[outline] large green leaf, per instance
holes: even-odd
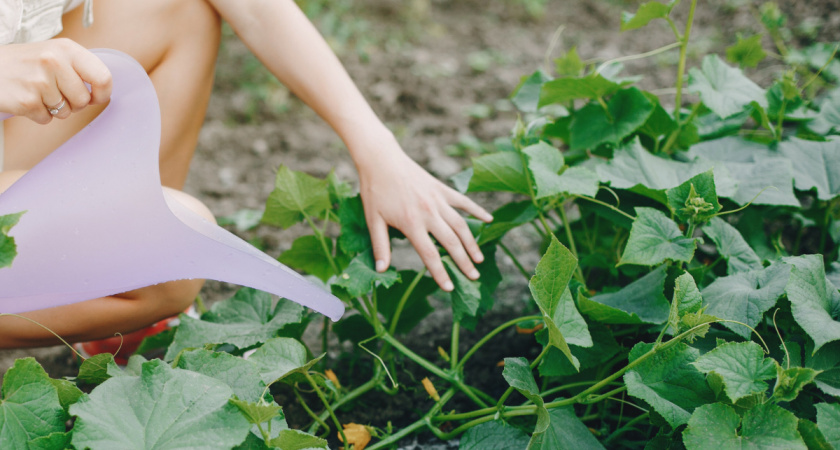
[[[595,173],[585,168],[579,167],[567,168],[564,164],[564,159],[561,152],[556,148],[540,140],[540,142],[522,149],[526,156],[528,168],[532,178],[536,197],[538,199],[549,197],[561,194],[574,195],[586,195],[592,197],[597,193],[599,181]]]
[[[617,92],[607,103],[607,111],[598,103],[590,103],[576,112],[570,125],[571,150],[584,149],[595,149],[599,144],[607,143],[616,146],[624,139],[645,123],[654,110],[654,104],[647,99],[638,88],[629,88]]]
[[[351,255],[365,251],[373,247],[366,221],[363,204],[360,195],[354,197],[342,199],[339,204],[338,214],[341,227],[341,233],[337,241],[339,246],[344,253]]]
[[[468,192],[490,191],[500,191],[513,192],[528,195],[529,191],[527,178],[520,155],[515,152],[498,152],[473,159],[472,175],[469,181]]]
[[[241,443],[247,435],[251,426],[237,408],[228,402],[233,393],[225,383],[198,373],[169,367],[159,359],[144,363],[141,376],[128,376],[111,378],[95,389],[89,397],[71,406],[70,413],[78,417],[73,431],[72,444],[78,448],[164,449],[181,448],[229,449]]]
[[[550,347],[547,354],[542,360],[539,366],[539,371],[542,376],[565,376],[577,374],[581,370],[596,367],[614,357],[622,349],[619,345],[608,328],[600,323],[591,323],[589,327],[593,345],[586,347],[570,344],[571,353],[577,360],[578,366],[576,366],[556,348]],[[544,345],[548,344],[547,330],[537,332],[537,341]]]
[[[384,272],[376,272],[372,250],[368,250],[354,257],[341,275],[339,275],[334,285],[342,288],[352,297],[358,297],[368,294],[375,286],[381,286],[388,287],[401,280],[399,274],[395,269],[390,268]]]
[[[826,439],[835,449],[840,448],[840,405],[836,404],[821,403],[814,406],[817,408],[817,425],[824,435]]]
[[[290,249],[282,253],[278,260],[282,263],[294,268],[315,276],[324,281],[328,280],[335,273],[325,253],[324,247],[320,240],[314,235],[305,235],[296,239],[293,243]],[[328,250],[332,252],[332,239],[326,239]]]
[[[33,357],[17,360],[4,376],[0,401],[0,448],[23,449],[37,448],[30,441],[59,432],[64,432],[67,416],[59,400],[59,396],[48,375]]]
[[[813,352],[817,351],[824,345],[833,341],[840,340],[840,293],[837,288],[826,279],[823,258],[819,255],[805,255],[805,256],[785,258],[785,262],[791,265],[791,274],[785,291],[791,303],[792,312],[795,320],[813,340],[815,344]]]
[[[808,141],[796,138],[792,138],[779,144],[779,151],[793,163],[793,171],[796,189],[806,191],[816,189],[817,198],[821,200],[829,200],[840,195],[840,141],[832,141],[822,142]]]
[[[668,323],[671,328],[671,332],[675,335],[679,333],[681,328],[681,318],[687,314],[695,313],[699,311],[703,308],[703,299],[694,279],[688,271],[676,278],[674,286],[674,292],[670,308]]]
[[[522,112],[531,113],[537,112],[541,89],[543,84],[552,79],[541,70],[537,70],[533,74],[522,80],[515,90],[511,98],[512,103]]]
[[[496,420],[480,424],[467,430],[461,437],[459,445],[459,450],[499,450],[522,449],[527,447],[529,440],[529,436],[519,429],[501,420]]]
[[[476,269],[480,272],[481,276],[478,280],[470,280],[458,269],[450,257],[443,257],[444,265],[453,281],[455,289],[450,294],[453,306],[453,315],[455,320],[461,323],[464,328],[471,330],[475,329],[480,317],[493,307],[495,300],[494,292],[501,281],[502,277],[496,262],[496,245],[486,245],[480,248],[486,259],[481,263],[476,265]],[[477,299],[477,306],[474,304]]]
[[[208,344],[230,344],[240,348],[246,348],[264,342],[273,337],[287,325],[300,323],[302,319],[303,307],[291,301],[280,299],[273,309],[270,294],[248,288],[242,288],[232,298],[215,304],[208,313],[203,314],[201,321],[183,314],[180,317],[181,322],[176,332],[174,340],[166,352],[165,359],[172,360],[184,348],[200,348]]]
[[[770,449],[803,450],[808,449],[797,429],[798,421],[794,414],[771,403],[761,404],[745,412],[742,419],[731,406],[719,403],[701,406],[693,414],[683,435],[683,442],[688,450],[763,450]]]
[[[840,91],[835,90],[822,101],[818,115],[812,121],[807,124],[808,128],[818,134],[824,135],[831,134],[837,134],[840,129]]]
[[[260,377],[264,383],[269,384],[302,370],[306,370],[320,359],[319,357],[309,361],[306,347],[300,342],[294,339],[282,337],[278,337],[268,341],[249,356],[248,361],[255,364]]]
[[[275,187],[267,199],[266,210],[263,216],[263,222],[285,228],[292,226],[307,217],[318,217],[330,207],[330,203],[327,180],[318,179],[304,173],[293,171],[283,164],[279,169],[275,179]]]
[[[530,222],[538,217],[538,211],[531,200],[525,200],[523,201],[507,203],[493,212],[493,222],[489,224],[483,224],[479,234],[476,239],[479,245],[483,245],[489,242],[499,239],[505,235],[508,231],[526,223]]]
[[[570,361],[575,362],[567,343],[560,328],[568,321],[570,325],[566,328],[576,333],[575,338],[577,343],[584,339],[583,332],[588,338],[588,331],[585,327],[585,323],[576,310],[571,295],[563,296],[568,290],[568,284],[577,266],[577,261],[573,254],[552,235],[551,243],[535,269],[535,275],[530,279],[529,288],[543,316],[549,331],[549,343],[562,351]],[[591,337],[588,344],[591,345]],[[583,330],[579,329],[582,324]]]
[[[540,94],[539,107],[554,104],[565,104],[571,101],[581,99],[596,99],[616,92],[629,83],[625,82],[615,82],[607,79],[600,74],[595,73],[584,77],[568,77],[560,78],[544,83]]]
[[[432,278],[424,276],[417,283],[405,302],[395,330],[399,333],[406,333],[410,331],[423,319],[435,310],[428,302],[428,297],[439,289]],[[379,312],[387,319],[390,328],[398,304],[417,275],[415,271],[399,271],[401,282],[389,287],[381,286],[377,287],[376,292]]]
[[[668,205],[665,190],[678,186],[698,174],[713,168],[715,164],[711,161],[699,160],[688,162],[681,162],[654,156],[643,147],[638,139],[634,139],[615,151],[613,159],[607,163],[596,166],[597,172],[602,182],[609,182],[611,187],[621,189],[628,189],[657,200],[664,205]],[[725,197],[734,192],[733,181],[728,178],[728,174],[715,170],[715,183],[718,195]]]
[[[16,225],[23,213],[18,213],[14,214],[4,215],[0,216],[0,268],[9,267],[16,255],[16,244],[14,238],[8,235],[12,227]]]
[[[662,212],[654,208],[636,207],[636,216],[631,229],[630,235],[618,265],[629,264],[635,264],[649,266],[657,265],[667,260],[689,262],[693,257],[697,242],[697,238],[687,238],[681,232],[677,224]]]
[[[578,450],[582,449],[593,450],[604,449],[603,445],[594,437],[592,433],[576,415],[571,406],[554,408],[549,411],[550,425],[544,433],[534,433],[527,448],[529,450]],[[517,446],[510,446],[505,449],[522,448]]]
[[[836,397],[840,397],[840,341],[835,341],[825,345],[818,352],[812,352],[813,349],[806,346],[805,356],[806,362],[805,366],[813,369],[819,371],[814,381],[816,386],[825,393]]]
[[[742,322],[751,327],[757,326],[764,313],[776,304],[777,300],[784,294],[791,268],[783,264],[773,264],[769,268],[747,272],[741,272],[725,277],[718,278],[711,284],[702,290],[703,299],[708,306],[706,313],[722,319]],[[723,325],[742,337],[749,338],[751,330],[739,324],[724,322]]]
[[[669,208],[681,221],[698,223],[707,221],[723,207],[719,204],[712,170],[696,175],[678,186],[667,190],[666,194],[668,198]]]
[[[269,444],[273,448],[278,448],[282,450],[307,450],[328,449],[328,442],[324,439],[314,436],[299,430],[288,429],[282,431],[278,437],[271,440]]]
[[[178,359],[176,367],[205,375],[223,382],[230,387],[234,395],[241,400],[255,402],[261,400],[266,386],[262,380],[256,365],[251,362],[224,352],[215,352],[203,349],[183,352]]]
[[[769,386],[764,380],[776,378],[777,363],[773,359],[765,357],[762,348],[753,341],[742,342],[724,343],[707,353],[699,357],[693,365],[703,373],[715,373],[721,377],[724,385],[725,392],[733,403],[743,398],[753,394],[766,392]]]
[[[745,76],[741,70],[728,66],[715,54],[705,56],[702,63],[702,70],[693,67],[690,72],[688,91],[698,94],[704,104],[721,118],[726,118],[742,111],[752,102],[756,102],[763,107],[767,108],[767,101],[765,95],[765,91]]]
[[[623,375],[629,394],[647,402],[674,428],[688,422],[691,412],[697,407],[712,401],[714,397],[707,385],[704,377],[692,364],[699,357],[699,351],[683,343],[670,348],[659,350],[658,354],[644,361]],[[638,343],[630,352],[630,362],[635,360],[652,349],[654,344],[646,343]]]
[[[761,43],[762,35],[758,34],[745,38],[739,35],[736,44],[726,48],[726,56],[729,61],[737,64],[742,67],[755,67],[766,57],[766,53],[763,49]]]
[[[669,304],[663,293],[667,272],[665,266],[660,266],[645,276],[633,282],[616,292],[597,295],[589,299],[582,295],[577,296],[581,313],[600,323],[613,324],[631,324],[646,323],[661,324],[668,320],[670,308]]]
[[[504,365],[503,376],[507,383],[512,387],[518,391],[525,397],[534,403],[537,409],[537,423],[534,433],[536,434],[545,432],[548,428],[550,419],[534,377],[528,362],[526,358],[520,357],[515,358],[504,358]]]
[[[666,4],[654,1],[652,1],[641,4],[635,13],[623,12],[621,18],[621,31],[637,29],[645,26],[651,21],[655,19],[663,19],[667,18],[672,10],[679,0],[672,0]]]
[[[795,367],[784,369],[779,365],[777,368],[777,380],[773,392],[773,396],[776,400],[789,402],[795,400],[803,388],[814,381],[819,372],[811,368]]]
[[[707,225],[702,228],[703,231],[716,245],[718,253],[727,261],[727,270],[730,275],[740,272],[744,272],[754,270],[759,270],[763,268],[761,260],[755,252],[747,243],[737,229],[722,219],[716,217],[711,219]]]

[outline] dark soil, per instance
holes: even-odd
[[[408,154],[444,180],[462,169],[471,150],[451,151],[456,144],[474,139],[486,142],[507,135],[517,116],[506,99],[522,77],[575,45],[582,58],[602,60],[647,51],[674,41],[664,21],[639,31],[618,33],[621,10],[633,10],[641,1],[601,0],[570,1],[548,0],[542,17],[530,16],[521,0],[366,0],[326,2],[341,16],[317,22],[376,111],[399,138]],[[274,170],[282,164],[322,177],[334,169],[341,179],[356,181],[353,165],[338,137],[319,118],[269,77],[231,32],[226,34],[220,54],[216,87],[185,191],[203,199],[217,216],[228,216],[242,209],[261,209],[273,186]],[[736,31],[748,34],[761,31],[755,15],[760,2],[745,0],[717,0],[700,3],[692,33],[691,64],[710,51],[719,52],[736,40]],[[407,388],[396,396],[374,393],[341,414],[342,419],[384,428],[389,420],[397,427],[412,422],[432,404],[418,382],[426,375],[423,369],[406,364],[406,371],[399,381]],[[488,352],[481,352],[470,362],[466,379],[491,395],[500,395],[506,387],[496,363],[508,356],[536,356],[533,337],[510,332],[495,338]],[[840,0],[779,0],[793,30],[803,23],[815,23],[821,41],[840,40]],[[407,346],[437,362],[437,346],[448,347],[451,314],[443,307],[404,340]],[[480,336],[528,304],[525,284],[514,280],[501,291],[498,311],[492,311],[476,332],[463,331],[462,353]],[[674,86],[676,51],[655,58],[627,64],[627,73],[646,75],[640,86],[653,90]],[[68,349],[58,348],[0,352],[0,374],[18,357],[35,355],[52,376],[74,375],[76,370]],[[263,227],[240,234],[261,245],[269,254],[278,255],[306,230],[302,226],[283,231]],[[371,369],[371,357],[359,356],[358,360],[338,359],[340,347],[336,343],[329,357],[350,374],[339,375],[362,383]],[[419,261],[411,248],[399,242],[394,249],[397,267],[418,267]],[[228,297],[236,287],[209,281],[202,295],[211,302]],[[301,427],[308,422],[289,393],[277,392],[290,398],[286,408],[290,423]],[[532,247],[533,237],[524,232],[509,236],[508,245],[516,252]],[[778,67],[770,65],[751,74],[760,84],[766,85]],[[498,262],[511,279],[521,280],[509,259],[501,255]],[[689,1],[678,6],[677,23],[684,23]],[[528,269],[536,265],[537,255],[526,254],[522,261]],[[476,198],[490,208],[502,201],[486,196]],[[563,27],[552,53],[545,55],[559,26]],[[474,105],[484,105],[485,113],[473,117]],[[450,407],[464,410],[472,405],[455,402]],[[663,102],[673,101],[663,90]]]

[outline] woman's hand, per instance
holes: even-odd
[[[404,153],[394,137],[390,133],[376,144],[380,147],[375,161],[357,165],[360,177],[360,187],[367,223],[371,236],[377,271],[385,271],[390,264],[390,243],[388,233],[388,225],[398,229],[409,239],[438,285],[445,291],[451,291],[454,286],[443,265],[437,248],[431,239],[430,234],[444,247],[463,273],[472,280],[480,277],[472,262],[482,263],[483,256],[465,221],[455,209],[460,209],[486,222],[493,221],[490,214],[467,197],[442,183],[427,172]]]
[[[80,45],[68,39],[54,39],[37,43],[4,45],[0,47],[0,111],[26,117],[40,124],[48,124],[53,117],[63,119],[89,105],[106,103],[110,98],[112,83],[110,72],[101,60]],[[50,114],[50,108],[60,109],[55,115]],[[90,92],[85,84],[90,84]]]

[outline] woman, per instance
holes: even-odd
[[[445,248],[468,278],[479,278],[473,262],[480,263],[484,258],[457,208],[488,222],[493,217],[472,201],[432,177],[405,154],[390,131],[378,119],[335,56],[293,0],[105,0],[0,0],[0,111],[18,116],[5,122],[5,151],[0,193],[89,122],[107,105],[112,81],[106,67],[86,48],[109,47],[130,54],[146,69],[158,93],[162,118],[160,165],[162,184],[194,211],[213,218],[203,203],[179,191],[184,185],[210,95],[219,40],[221,19],[225,19],[254,53],[278,79],[326,120],[344,141],[359,172],[360,187],[378,271],[384,271],[390,264],[388,225],[404,232],[441,288],[449,292],[453,288],[430,234]],[[24,314],[71,341],[86,341],[134,331],[184,310],[192,302],[204,282],[200,280],[182,280],[143,288],[122,294]],[[49,332],[27,321],[6,317],[0,319],[0,348],[52,345],[57,341]]]

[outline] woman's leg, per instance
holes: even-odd
[[[64,31],[58,36],[71,39],[88,48],[107,47],[123,51],[138,60],[147,71],[155,86],[161,106],[162,132],[160,163],[162,184],[180,190],[185,182],[209,99],[220,36],[220,20],[214,9],[204,0],[109,0],[95,2],[95,24],[87,29],[82,27],[82,8],[77,8],[64,16]],[[48,125],[39,125],[24,118],[14,118],[6,121],[5,170],[28,170],[91,121],[104,107],[89,107],[65,120],[54,120]]]
[[[192,303],[203,284],[203,280],[179,280],[148,287],[112,296],[20,314],[50,329],[69,342],[89,341],[113,336],[117,333],[126,334],[182,312]],[[46,346],[58,344],[59,340],[47,330],[29,321],[13,316],[0,317],[0,348],[16,348]],[[168,194],[195,212],[210,220],[215,220],[209,210],[198,200],[180,191],[165,188]],[[21,171],[0,173],[0,193],[26,172]]]

